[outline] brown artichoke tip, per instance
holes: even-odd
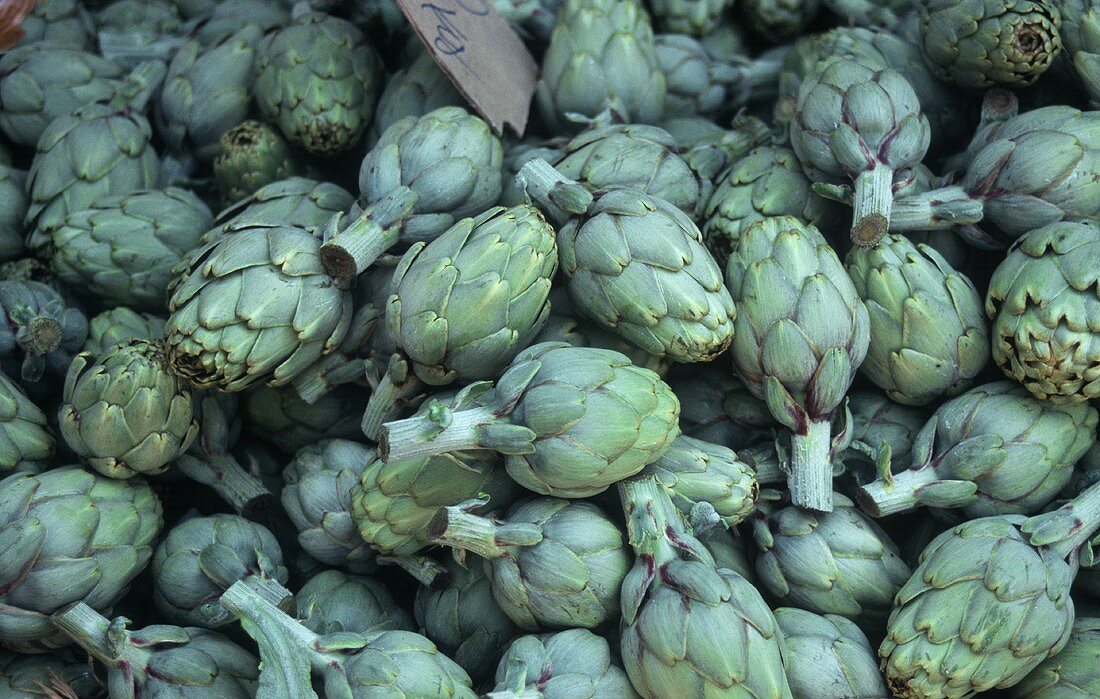
[[[889,222],[886,217],[878,213],[874,213],[863,217],[852,226],[851,233],[851,239],[854,244],[861,247],[873,247],[878,244],[888,231]]]
[[[27,326],[27,330],[29,341],[28,350],[34,354],[47,354],[58,348],[62,340],[63,332],[60,323],[54,318],[39,316],[31,320]]]

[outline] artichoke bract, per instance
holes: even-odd
[[[198,434],[198,424],[194,415],[194,398],[190,386],[171,371],[163,342],[158,341],[130,340],[104,351],[98,358],[84,352],[74,359],[65,382],[63,400],[58,419],[61,434],[71,449],[96,471],[114,478],[128,478],[137,474],[151,475],[163,472],[169,464],[185,452]]]
[[[329,272],[339,278],[349,279],[358,275],[399,241],[430,241],[445,232],[459,219],[477,215],[494,205],[501,195],[503,147],[486,122],[459,107],[442,107],[419,117],[407,117],[391,124],[363,160],[358,174],[363,209],[354,208],[346,223],[334,218],[325,232],[324,261]]]
[[[743,577],[728,569],[716,569],[712,556],[691,533],[655,478],[640,476],[618,484],[631,540],[636,556],[634,565],[622,586],[621,652],[624,668],[638,694],[647,699],[673,699],[687,695],[722,697],[767,697],[789,699],[793,696],[784,673],[779,627],[759,592]],[[720,633],[723,639],[717,642],[714,633]]]
[[[143,696],[172,696],[181,699],[199,699],[216,696],[220,699],[249,699],[255,695],[259,673],[257,659],[249,652],[221,634],[199,628],[156,625],[133,631],[128,628],[130,621],[122,616],[110,621],[82,602],[57,615],[54,620],[58,627],[107,668],[106,684],[111,697],[126,699]]]
[[[844,697],[854,699],[879,699],[888,695],[882,676],[879,671],[875,652],[866,636],[855,623],[844,617],[830,614],[820,615],[801,609],[782,607],[774,610],[775,620],[782,633],[781,643],[783,648],[786,673],[794,699],[818,699],[822,697]]]
[[[650,0],[649,7],[655,21],[666,31],[698,36],[707,36],[720,25],[722,16],[732,3],[731,0]]]
[[[151,488],[140,478],[119,482],[76,468],[58,468],[38,475],[14,474],[0,482],[0,500],[5,504],[0,516],[0,550],[4,551],[0,574],[0,644],[16,648],[58,647],[69,642],[50,622],[49,615],[79,600],[98,610],[107,610],[125,595],[132,580],[146,567],[152,554],[152,545],[162,525],[162,506]]]
[[[901,558],[895,545],[877,524],[857,509],[851,500],[838,493],[834,495],[835,509],[825,514],[810,512],[793,506],[762,512],[752,520],[753,537],[759,552],[755,564],[761,587],[783,603],[821,614],[834,614],[848,618],[868,628],[880,626],[889,611],[893,596],[909,577],[910,569]]]
[[[354,387],[340,387],[325,394],[311,404],[302,400],[293,386],[274,388],[260,384],[242,394],[242,416],[245,429],[250,436],[269,442],[282,451],[291,454],[319,441],[327,439],[350,439],[361,435],[360,423],[365,401],[361,391]]]
[[[993,359],[1007,375],[1022,383],[1036,398],[1056,402],[1079,402],[1100,397],[1100,295],[1096,292],[1100,279],[1100,224],[1059,222],[1035,230],[1018,239],[991,278],[985,304],[986,312],[993,322]]]
[[[888,234],[873,248],[854,246],[845,259],[845,267],[868,311],[870,326],[870,338],[867,355],[858,370],[886,392],[891,399],[904,404],[921,405],[958,394],[968,388],[987,363],[989,354],[989,336],[978,291],[967,277],[957,272],[936,252],[927,246],[917,246],[903,236]]]
[[[305,445],[298,451],[282,473],[286,484],[281,494],[282,505],[291,521],[298,530],[298,542],[304,551],[326,565],[338,567],[353,573],[371,572],[377,567],[373,551],[359,535],[352,513],[352,494],[363,471],[377,459],[375,450],[365,445],[345,439],[331,439]]]
[[[1061,16],[1056,3],[1045,0],[982,0],[967,2],[956,0],[923,0],[915,3],[921,14],[920,39],[928,63],[939,78],[967,89],[983,89],[996,86],[1021,87],[1032,84],[1052,65],[1062,48],[1060,32]]]
[[[754,34],[758,33],[772,42],[782,42],[790,39],[803,31],[807,24],[814,20],[820,7],[820,0],[749,0],[739,4],[737,8]]]
[[[367,437],[376,438],[382,423],[398,415],[401,400],[422,391],[424,385],[443,386],[458,381],[469,382],[495,378],[519,351],[530,343],[544,324],[550,309],[548,295],[559,261],[554,231],[536,208],[526,204],[506,209],[496,206],[474,218],[461,220],[432,242],[415,246],[404,255],[391,282],[392,294],[387,301],[385,315],[388,331],[414,375],[403,375],[400,386],[389,371],[373,392],[364,415],[363,430]]]
[[[288,144],[278,132],[268,124],[252,120],[246,120],[222,133],[218,142],[218,151],[214,157],[212,166],[215,180],[225,202],[231,203],[253,194],[265,186],[296,175],[300,168]]]
[[[467,391],[491,391],[478,406],[454,411],[437,401],[430,402],[419,416],[384,424],[380,434],[379,449],[385,462],[476,448],[488,448],[505,454],[507,473],[521,485],[535,492],[558,497],[587,497],[606,490],[612,483],[637,473],[662,455],[678,434],[679,403],[669,387],[652,371],[636,367],[622,354],[607,350],[574,347],[561,343],[541,343],[521,352],[492,388],[476,384]]]
[[[198,244],[201,237],[211,225],[213,218],[209,209],[198,197],[189,191],[174,187],[105,198],[92,203],[86,209],[70,212],[61,225],[52,231],[51,266],[59,280],[78,291],[94,295],[113,305],[127,306],[140,311],[164,312],[168,287],[173,278],[173,270]]]
[[[741,382],[733,376],[710,365],[693,365],[690,370],[671,373],[667,381],[681,403],[680,426],[686,436],[739,450],[757,441],[759,434],[776,426],[765,406],[747,391]]]
[[[45,654],[20,654],[0,651],[0,694],[11,699],[38,699],[49,696],[51,690],[59,691],[63,688],[69,690],[73,697],[80,699],[98,696],[102,688],[90,665],[68,651]]]
[[[1100,484],[1096,484],[1056,511],[1030,517],[1007,515],[970,520],[938,535],[924,550],[910,580],[897,592],[885,637],[878,650],[889,689],[901,699],[961,698],[997,688],[1015,686],[1046,658],[1056,655],[1069,641],[1074,619],[1074,604],[1069,592],[1077,567],[1078,548],[1086,544],[1100,526]]]
[[[92,17],[81,0],[44,0],[35,3],[32,10],[22,21],[21,27],[24,33],[19,45],[28,45],[38,42],[88,50],[95,46],[95,29]]]
[[[447,578],[443,586],[436,589],[422,585],[417,590],[413,610],[417,622],[425,635],[445,653],[466,670],[475,681],[488,676],[496,666],[503,649],[519,630],[493,598],[490,578],[482,565],[470,560],[465,566],[451,558],[447,563]]]
[[[320,259],[320,240],[301,228],[267,224],[248,225],[195,251],[174,283],[165,332],[171,363],[177,373],[198,387],[238,391],[263,380],[274,386],[285,384],[339,344],[347,332],[352,313],[352,301],[345,287],[326,274]]]
[[[1090,107],[1095,108],[1100,102],[1100,30],[1100,14],[1095,0],[1060,0],[1057,4],[1062,20],[1060,32],[1067,58],[1072,64],[1090,100]]]
[[[444,655],[425,637],[409,631],[393,630],[365,634],[349,632],[315,633],[281,610],[278,604],[291,594],[271,581],[239,581],[222,595],[222,605],[240,617],[242,627],[258,644],[261,658],[260,685],[275,696],[302,699],[320,699],[315,687],[323,690],[323,696],[356,697],[416,697],[426,699],[476,699],[469,676],[456,664]]]
[[[867,352],[870,331],[868,312],[838,258],[817,229],[788,216],[765,218],[742,231],[731,252],[726,268],[726,281],[739,310],[731,352],[736,370],[751,393],[765,402],[773,417],[792,432],[790,488],[794,504],[822,511],[831,510],[832,474],[830,455],[832,414],[840,404]]]
[[[16,260],[25,252],[25,237],[24,220],[29,203],[26,191],[27,173],[4,163],[4,159],[0,157],[0,261]]]
[[[48,426],[46,416],[40,408],[28,398],[19,385],[0,373],[0,473],[19,471],[39,472],[47,468],[56,448],[56,442]]]
[[[718,265],[703,244],[699,229],[685,213],[666,200],[635,189],[609,189],[593,197],[541,160],[534,160],[526,164],[517,177],[526,183],[527,191],[561,227],[558,233],[559,254],[569,293],[579,313],[590,318],[654,356],[684,363],[708,361],[729,348],[737,312]],[[575,201],[563,207],[563,191]]]
[[[404,68],[395,72],[388,81],[377,103],[370,132],[370,144],[375,143],[383,132],[396,122],[408,116],[419,117],[438,108],[451,106],[462,107],[467,103],[427,50],[420,50],[415,58]]]
[[[1013,699],[1081,699],[1100,694],[1100,667],[1097,663],[1097,657],[1100,652],[1100,618],[1078,616],[1075,621],[1068,641],[1061,651],[1042,662],[1021,681],[1006,692]]]
[[[484,558],[485,571],[490,580],[493,597],[502,610],[519,628],[530,631],[558,628],[594,628],[616,618],[619,612],[619,589],[629,568],[629,554],[620,529],[600,508],[588,502],[542,497],[519,502],[510,507],[501,520],[497,521],[467,513],[462,505],[442,508],[428,526],[428,538],[434,542],[473,553]]]
[[[137,312],[125,307],[117,307],[100,313],[88,320],[88,335],[81,350],[97,357],[114,346],[133,339],[153,341],[162,338],[165,320],[159,316]]]
[[[877,390],[853,390],[846,397],[851,418],[849,428],[852,442],[842,454],[846,469],[862,484],[873,480],[878,472],[888,468],[895,473],[910,467],[914,442],[917,435],[927,422],[928,415],[924,409],[896,403]]]
[[[286,25],[290,19],[290,7],[283,3],[272,3],[265,0],[174,0],[185,18],[193,20],[200,19],[201,23],[194,35],[205,46],[212,46],[222,43],[229,37],[249,26],[257,27],[265,34]],[[210,6],[200,13],[186,5],[202,3],[210,2]]]
[[[203,243],[211,242],[218,235],[233,230],[243,223],[256,222],[273,224],[283,223],[307,230],[317,236],[321,236],[324,227],[333,215],[345,211],[353,205],[354,199],[350,192],[336,184],[303,177],[289,177],[263,185],[244,198],[225,208],[218,214],[214,227],[203,236]]]
[[[0,358],[5,358],[3,369],[10,376],[17,376],[24,381],[24,387],[41,379],[63,377],[68,370],[73,355],[79,351],[87,336],[88,322],[83,313],[68,303],[54,287],[35,281],[9,281],[0,281]]]
[[[617,665],[607,641],[585,629],[571,629],[555,633],[523,636],[515,640],[502,655],[496,671],[495,688],[484,696],[490,699],[517,699],[528,696],[536,696],[546,699],[634,699],[638,697],[624,671]]]
[[[608,109],[623,122],[653,123],[662,116],[667,84],[655,55],[653,32],[648,15],[637,0],[566,0],[557,14],[557,21],[541,64],[541,75],[535,91],[535,104],[542,121],[557,133],[579,130],[581,125],[569,119],[572,113],[591,119]]]
[[[212,516],[191,518],[174,527],[158,546],[152,558],[151,569],[154,584],[153,599],[159,611],[170,621],[214,629],[232,622],[234,616],[219,604],[220,595],[237,581],[250,577],[260,577],[276,580],[281,584],[287,581],[288,571],[282,564],[282,551],[273,534],[263,526],[234,515],[217,514]]]
[[[893,476],[887,474],[861,488],[858,497],[861,507],[876,517],[907,511],[923,505],[941,508],[961,508],[969,518],[1003,514],[1031,514],[1041,511],[1070,482],[1075,465],[1096,441],[1098,411],[1086,403],[1058,404],[1037,399],[1012,382],[1002,381],[980,386],[942,405],[914,438],[912,467]]]
[[[414,630],[413,620],[406,610],[397,604],[388,590],[383,584],[371,578],[347,574],[341,571],[329,569],[318,573],[305,582],[295,596],[297,615],[303,625],[317,633],[331,633],[343,631],[363,633],[373,630]]]
[[[808,76],[799,88],[794,117],[790,123],[790,142],[807,175],[812,181],[839,184],[853,183],[852,202],[853,212],[851,236],[856,245],[874,246],[888,230],[895,185],[906,169],[919,164],[930,144],[930,125],[922,113],[918,96],[909,82],[900,72],[874,63],[842,57],[830,61]]]
[[[255,82],[252,89],[257,105],[265,118],[276,123],[289,140],[310,153],[332,155],[355,147],[371,119],[381,73],[381,60],[362,32],[351,22],[319,12],[305,12],[294,17],[290,24],[269,35],[258,48],[255,60]]]

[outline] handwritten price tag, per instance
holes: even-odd
[[[436,61],[463,95],[499,136],[506,123],[521,137],[525,129],[537,77],[537,64],[513,29],[495,10],[489,0],[395,0]]]

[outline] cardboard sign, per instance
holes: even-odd
[[[506,123],[521,137],[525,129],[537,77],[537,64],[511,26],[494,9],[490,0],[395,0],[437,63],[460,92],[500,136]]]
[[[0,0],[0,50],[5,50],[14,46],[25,35],[21,25],[23,18],[31,12],[37,0]]]

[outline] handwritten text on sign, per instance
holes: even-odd
[[[499,135],[506,123],[521,136],[525,128],[537,76],[537,65],[521,40],[510,26],[494,9],[489,0],[397,0],[398,4],[435,60],[470,103],[490,124]]]

